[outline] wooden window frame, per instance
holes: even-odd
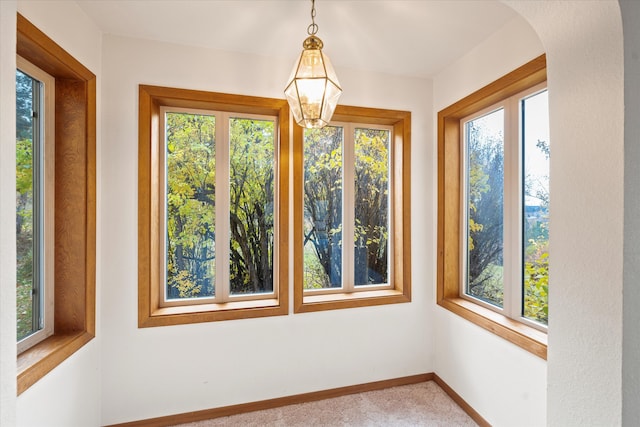
[[[462,297],[461,292],[461,260],[464,255],[461,237],[463,233],[461,207],[463,192],[461,174],[462,155],[461,120],[502,100],[510,97],[546,81],[546,56],[542,55],[448,107],[438,113],[438,219],[437,304],[446,309],[530,352],[546,360],[547,354],[547,334],[533,327],[510,318]]]
[[[303,259],[303,209],[304,200],[303,157],[303,128],[295,125],[293,133],[294,149],[293,169],[294,182],[293,186],[294,266],[294,313],[300,313],[411,302],[411,229],[410,225],[411,199],[410,165],[411,147],[411,113],[406,111],[388,110],[338,105],[331,122],[366,124],[391,126],[393,130],[393,158],[391,188],[391,203],[393,227],[393,244],[391,289],[363,291],[348,293],[337,293],[310,295],[305,295],[303,279],[304,272]]]
[[[288,315],[288,279],[289,133],[290,124],[288,103],[284,100],[145,85],[139,85],[138,230],[138,324],[139,328],[284,315]],[[274,266],[277,271],[277,298],[219,303],[168,306],[161,307],[161,283],[164,256],[161,252],[164,226],[161,222],[161,209],[164,204],[161,174],[161,151],[164,146],[160,139],[160,111],[162,107],[169,107],[275,116],[279,119],[276,140],[277,176],[277,203],[279,215],[277,220],[275,241],[280,255]]]
[[[96,76],[19,13],[17,19],[17,54],[56,78],[55,97],[55,211],[54,253],[55,285],[54,331],[52,335],[17,356],[17,391],[19,395],[95,337],[96,185]]]

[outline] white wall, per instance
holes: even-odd
[[[617,425],[621,422],[623,223],[624,114],[622,25],[619,4],[615,1],[583,2],[513,2],[508,3],[526,17],[538,33],[547,51],[552,144],[550,229],[552,233],[550,275],[551,280],[548,370],[548,422],[553,426],[592,425]]]
[[[546,423],[546,398],[547,370],[545,361],[444,309],[436,307],[436,365],[435,372],[488,421],[495,426],[540,426]],[[543,53],[544,49],[535,32],[523,18],[517,17],[467,54],[438,74],[434,79],[434,112],[439,111]],[[434,145],[431,156],[435,171],[437,149]],[[523,420],[522,414],[527,414]]]
[[[15,89],[16,1],[1,1],[0,6],[0,425],[5,426],[15,425],[16,365],[16,294],[15,290],[16,276],[15,215]]]
[[[431,173],[419,161],[427,156],[432,130],[431,87],[429,82],[337,69],[341,83],[347,89],[341,100],[343,104],[412,110],[413,176],[415,184],[413,203],[413,303],[404,304],[178,326],[137,329],[137,93],[139,83],[281,98],[284,84],[292,65],[258,57],[105,35],[103,56],[104,90],[103,119],[104,126],[101,165],[104,177],[101,188],[102,264],[110,267],[103,270],[103,329],[102,377],[103,425],[236,404],[433,371],[432,306],[433,298],[430,265],[422,261],[434,256],[430,246],[422,244],[435,238],[428,226],[433,220]]]
[[[100,425],[100,322],[98,309],[97,318],[97,337],[44,377],[15,399],[15,387],[13,399],[17,406],[15,423],[7,423],[6,425],[30,426],[79,427]],[[98,76],[98,113],[100,102],[101,33],[73,1],[19,1],[17,7],[19,12]],[[11,340],[3,341],[2,347],[15,348],[15,315],[10,329],[13,333]],[[15,57],[15,43],[12,51],[1,57],[3,65]],[[2,378],[3,384],[15,384],[16,373],[14,368],[10,379]],[[14,135],[9,141],[15,153],[15,130]],[[99,295],[100,282],[98,273],[97,287]],[[15,197],[15,190],[10,190],[11,197]],[[3,288],[16,289],[5,285],[3,278]],[[8,188],[3,183],[1,187],[3,191]],[[15,25],[10,31],[15,35]],[[15,89],[15,82],[11,81],[11,86]],[[98,157],[100,139],[98,134]],[[98,116],[98,131],[101,123]],[[13,305],[15,308],[15,290]]]
[[[94,340],[81,349],[20,395],[17,399],[17,426],[24,427],[88,427],[100,425],[100,396],[99,347]]]
[[[517,353],[513,347],[443,310],[437,309],[436,371],[477,410],[495,425],[616,425],[621,423],[622,274],[623,222],[623,76],[621,20],[618,4],[614,1],[588,2],[575,1],[549,2],[504,1],[527,19],[538,35],[547,54],[552,146],[551,169],[551,276],[549,346],[547,369],[547,418],[540,397],[544,395],[544,364],[532,356],[524,354],[503,360],[504,352]],[[475,60],[464,64],[484,81],[485,72]],[[438,83],[442,81],[456,84],[448,75],[435,80],[434,94],[445,94]],[[501,372],[497,379],[482,372],[488,367],[490,372]],[[446,106],[436,95],[435,111]],[[501,57],[509,57],[512,51],[500,49]],[[481,87],[485,81],[469,88],[468,93]],[[495,78],[507,71],[497,68]],[[468,354],[481,353],[470,361]],[[488,385],[493,396],[486,397]],[[466,365],[463,373],[456,371]]]
[[[640,335],[638,331],[640,324],[640,288],[637,281],[640,276],[640,246],[638,242],[640,238],[640,159],[640,95],[640,26],[640,2],[629,0],[620,1],[624,29],[625,91],[625,222],[624,268],[623,353],[622,379],[623,383],[622,421],[624,426],[634,426],[640,418]]]

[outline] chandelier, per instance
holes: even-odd
[[[323,43],[316,35],[319,26],[315,23],[315,0],[312,0],[311,16],[312,22],[307,29],[308,36],[303,43],[303,50],[299,57],[296,61],[284,92],[297,124],[306,128],[321,128],[328,124],[334,112],[340,96],[342,92],[335,72],[327,55],[322,52]]]

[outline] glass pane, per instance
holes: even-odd
[[[389,130],[365,129],[355,129],[355,276],[355,286],[389,283],[388,275],[389,238],[389,181],[390,159],[389,150],[390,134]]]
[[[215,116],[172,112],[166,114],[166,174],[167,272],[167,299],[193,298],[210,297],[214,295],[215,267]]]
[[[275,176],[274,153],[275,127],[272,121],[235,118],[230,120],[230,266],[230,289],[232,294],[264,293],[273,291],[274,227],[274,182]]]
[[[465,130],[467,145],[467,204],[468,208],[467,225],[467,270],[466,293],[472,296],[499,307],[503,306],[504,277],[503,270],[503,242],[504,148],[504,111],[501,109],[466,123]]]
[[[16,220],[17,280],[16,284],[17,300],[17,340],[19,341],[41,329],[38,298],[41,294],[41,285],[39,264],[40,248],[41,213],[39,209],[41,186],[39,181],[41,164],[39,157],[40,150],[39,123],[35,117],[40,105],[38,99],[41,83],[17,69],[16,74]]]
[[[524,317],[547,325],[548,318],[548,277],[549,255],[549,161],[550,148],[549,137],[549,119],[547,90],[521,101],[523,124],[522,128],[524,176],[523,239],[523,255],[524,263],[523,268],[524,294],[522,311]]]
[[[304,134],[304,242],[304,289],[337,288],[342,287],[342,192],[343,164],[342,160],[343,128],[327,126],[320,129],[305,129]]]

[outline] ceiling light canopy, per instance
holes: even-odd
[[[312,22],[307,29],[308,36],[303,43],[303,50],[295,63],[285,91],[285,95],[292,111],[294,118],[298,125],[307,128],[321,128],[328,124],[334,112],[342,91],[332,65],[327,55],[322,52],[323,43],[316,35],[318,27],[315,21],[315,0],[312,0],[311,18]]]

